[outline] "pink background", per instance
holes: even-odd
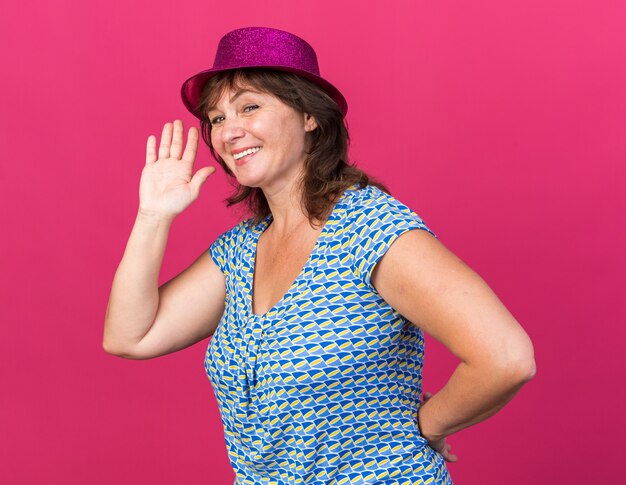
[[[498,416],[449,438],[461,460],[448,466],[456,484],[580,484],[613,482],[623,468],[624,328],[625,198],[623,194],[626,154],[626,8],[622,1],[384,1],[269,1],[31,1],[6,3],[0,18],[2,72],[0,98],[2,228],[0,334],[0,473],[3,483],[126,484],[232,484],[233,476],[227,457],[216,403],[202,364],[207,340],[176,354],[149,361],[124,360],[105,354],[101,347],[104,314],[113,277],[134,221],[146,138],[176,117],[195,124],[179,99],[179,86],[189,76],[211,65],[219,36],[236,27],[258,25],[287,29],[307,39],[317,49],[322,71],[348,98],[353,160],[389,184],[393,194],[419,213],[449,247],[485,278],[534,340],[538,374]],[[162,283],[180,272],[237,220],[222,203],[229,189],[221,172],[206,183],[200,198],[174,222],[161,276]],[[427,339],[425,389],[435,391],[443,385],[457,363],[437,342]],[[203,146],[196,167],[213,163]]]

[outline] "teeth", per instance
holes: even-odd
[[[247,155],[258,152],[261,148],[259,147],[255,147],[246,150],[237,154],[234,154],[233,157],[236,161]]]

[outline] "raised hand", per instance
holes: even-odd
[[[149,136],[146,149],[146,163],[141,175],[140,186],[140,202],[139,211],[143,214],[168,220],[172,220],[198,198],[200,189],[209,176],[215,171],[215,167],[203,167],[191,176],[197,152],[198,140],[198,130],[194,127],[189,129],[186,145],[183,152],[183,123],[179,119],[171,123],[166,123],[163,128],[157,158],[156,139],[154,135]]]
[[[424,436],[427,440],[430,447],[442,455],[445,461],[450,462],[454,462],[458,461],[458,456],[451,453],[451,445],[446,442],[446,438],[436,439],[430,439],[426,436]],[[432,396],[432,393],[424,392],[423,397],[423,403],[427,402]]]

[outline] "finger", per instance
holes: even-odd
[[[173,128],[172,123],[166,123],[163,128],[158,154],[159,159],[166,159],[170,157],[170,147],[172,136],[172,132]]]
[[[146,153],[146,164],[152,163],[157,160],[156,147],[156,138],[154,135],[150,135],[147,140]]]
[[[184,152],[182,156],[182,160],[193,163],[196,157],[198,144],[198,130],[194,127],[190,127],[188,134],[187,143]]]
[[[183,125],[181,120],[175,120],[173,124],[173,134],[172,141],[170,149],[170,157],[173,158],[180,159],[183,149]]]
[[[215,167],[205,167],[200,169],[196,172],[192,178],[191,182],[190,182],[193,187],[193,193],[196,198],[201,188],[204,184],[210,175],[211,175],[216,171]]]
[[[458,460],[458,456],[452,453],[451,451],[452,445],[448,443],[447,442],[444,446],[442,453],[446,461],[455,462]]]
[[[444,456],[445,460],[450,462],[454,462],[458,461],[458,456],[450,452],[446,452],[446,453]]]

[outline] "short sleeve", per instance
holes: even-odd
[[[405,232],[415,229],[425,230],[437,237],[434,232],[429,229],[421,218],[408,207],[388,194],[374,187],[368,187],[371,196],[365,195],[354,210],[348,230],[350,235],[350,251],[353,256],[353,264],[355,275],[363,281],[366,285],[370,285],[371,274],[375,266],[396,239]]]
[[[210,246],[210,254],[212,259],[222,272],[225,273],[226,264],[227,246],[227,237],[228,233],[224,233],[217,238]]]
[[[240,223],[228,231],[220,235],[211,245],[209,249],[211,257],[214,262],[222,272],[223,274],[228,275],[230,271],[230,260],[232,262],[235,243],[242,230],[244,223]]]

